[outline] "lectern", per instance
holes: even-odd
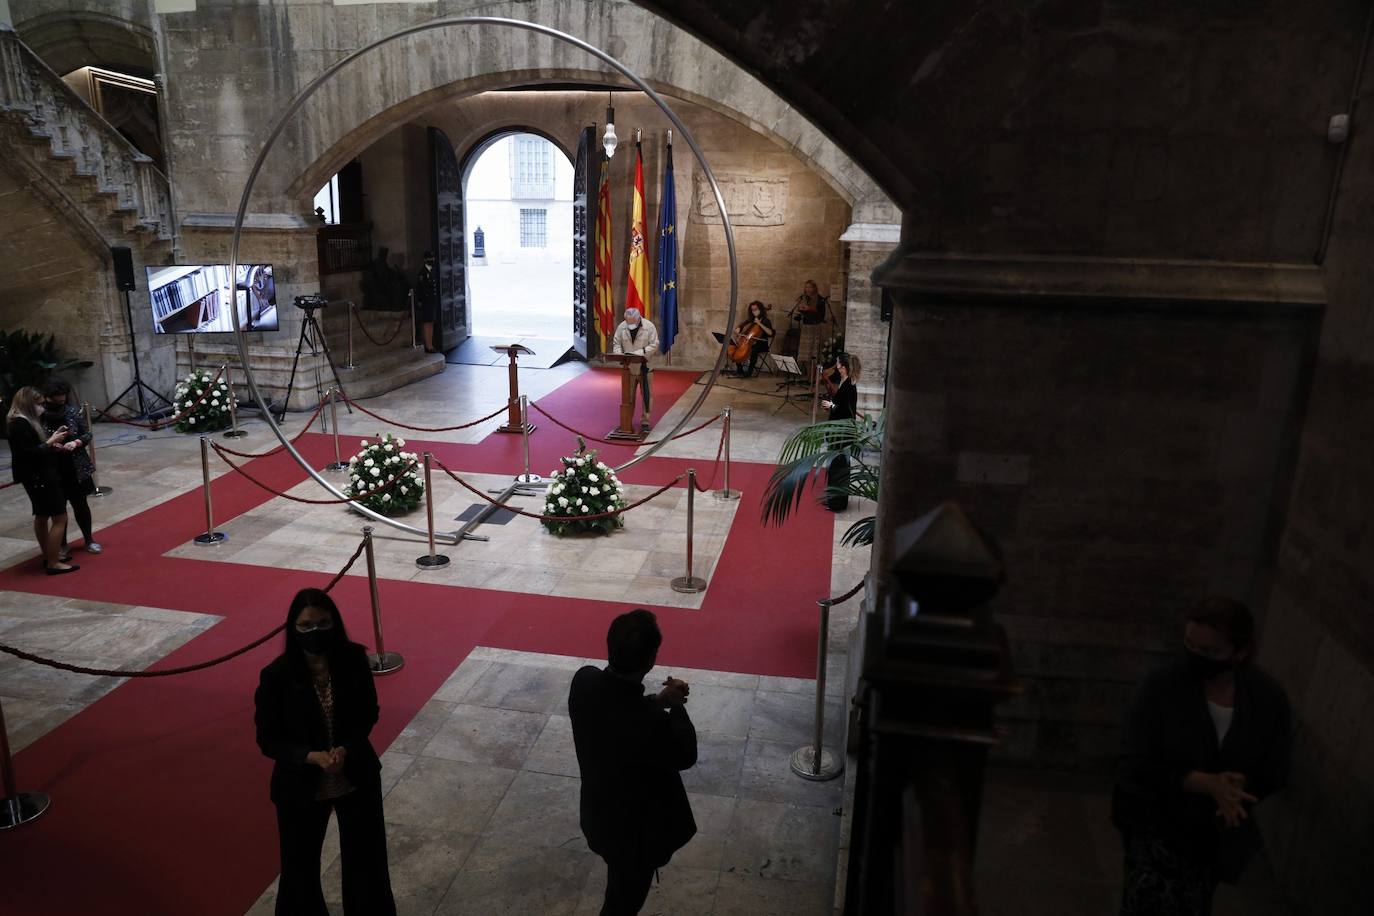
[[[494,345],[490,348],[496,352],[506,354],[509,358],[508,370],[509,386],[508,418],[507,423],[498,428],[497,432],[518,434],[526,432],[521,417],[517,359],[519,355],[535,355],[535,351],[517,343],[506,345]],[[529,424],[528,432],[532,433],[535,429],[534,424]]]
[[[645,440],[646,434],[635,427],[633,423],[635,384],[634,380],[637,375],[645,371],[645,357],[640,355],[608,353],[603,355],[606,361],[622,364],[622,394],[618,426],[607,434],[609,440],[639,441]]]

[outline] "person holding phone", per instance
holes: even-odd
[[[41,413],[44,402],[43,393],[34,387],[24,387],[15,393],[7,414],[7,432],[12,452],[14,480],[22,485],[29,497],[34,518],[34,530],[48,576],[76,572],[80,568],[63,560],[61,547],[67,528],[66,498],[62,485],[59,464],[59,454],[71,430],[64,424],[49,432],[42,426]]]
[[[71,514],[83,536],[86,551],[91,554],[100,554],[103,548],[94,540],[92,514],[87,498],[95,492],[94,466],[87,448],[93,440],[93,433],[86,423],[81,410],[71,400],[72,386],[63,379],[53,376],[43,387],[46,404],[43,419],[45,429],[50,433],[63,426],[68,430],[68,438],[59,446],[58,466],[64,494],[70,506]],[[64,536],[61,555],[64,560],[69,559],[68,545]]]

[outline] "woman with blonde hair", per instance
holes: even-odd
[[[48,575],[58,575],[76,571],[79,567],[61,560],[61,546],[67,526],[66,499],[61,483],[58,459],[69,433],[68,426],[62,425],[49,435],[42,426],[40,412],[44,399],[42,393],[35,387],[24,387],[14,394],[7,416],[7,431],[12,453],[13,478],[22,485],[29,497],[34,517],[34,529]]]

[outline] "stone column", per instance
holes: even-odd
[[[859,360],[860,372],[857,380],[858,410],[867,413],[883,409],[886,386],[889,324],[880,320],[881,290],[872,283],[872,272],[895,249],[899,236],[900,226],[893,224],[855,222],[839,238],[845,244],[847,268],[845,304],[845,346],[847,351]]]

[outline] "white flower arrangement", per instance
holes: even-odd
[[[229,427],[230,423],[230,399],[237,405],[237,399],[229,385],[222,377],[216,381],[214,373],[203,369],[197,369],[188,374],[175,388],[173,394],[173,403],[180,406],[180,411],[187,412],[173,426],[178,432],[209,432]]]
[[[385,432],[372,443],[362,439],[362,450],[349,459],[349,483],[344,489],[345,495],[372,510],[388,515],[398,515],[412,510],[420,504],[425,492],[420,468],[412,463],[417,457],[410,453],[398,453],[401,440]]]
[[[562,468],[553,470],[549,475],[552,480],[543,509],[544,515],[560,517],[545,520],[541,523],[553,533],[558,535],[591,532],[607,533],[624,525],[623,515],[584,519],[576,516],[593,516],[623,508],[627,504],[622,487],[611,469],[597,459],[596,452],[587,450],[579,436],[578,453],[561,459]]]

